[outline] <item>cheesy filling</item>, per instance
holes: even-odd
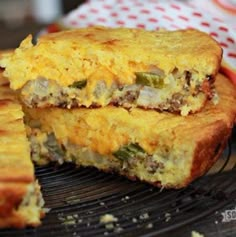
[[[31,148],[32,158],[38,165],[43,165],[53,161],[61,164],[64,162],[71,162],[79,166],[90,166],[107,171],[114,171],[132,178],[138,178],[141,180],[145,180],[149,182],[156,182],[160,179],[163,186],[168,185],[169,183],[173,184],[178,183],[188,175],[188,169],[185,167],[189,165],[187,159],[178,159],[178,157],[174,157],[173,153],[157,150],[154,154],[149,154],[136,143],[130,143],[121,147],[116,151],[108,155],[102,155],[97,153],[86,147],[81,147],[77,145],[67,142],[60,144],[53,133],[48,134],[42,132],[38,129],[32,129],[32,132],[29,138],[31,142]],[[181,174],[177,178],[176,169]]]
[[[37,182],[34,182],[28,186],[28,188],[27,192],[19,206],[17,207],[17,211],[26,219],[27,223],[38,223],[40,222],[40,218],[43,213],[44,200],[40,191],[40,188]]]
[[[119,85],[114,82],[108,84],[105,79],[97,80],[91,83],[92,80],[83,80],[74,82],[73,84],[67,87],[60,86],[56,81],[43,78],[39,78],[35,80],[29,81],[24,85],[21,91],[21,97],[24,103],[29,107],[46,107],[55,106],[64,108],[85,107],[98,107],[105,106],[110,104],[127,108],[140,107],[147,109],[156,109],[161,111],[166,110],[173,112],[180,112],[184,114],[188,113],[190,111],[198,110],[207,98],[212,96],[212,91],[210,87],[210,80],[205,79],[205,85],[204,90],[201,86],[202,82],[198,80],[198,75],[186,71],[183,73],[179,73],[177,69],[167,76],[160,70],[152,72],[135,72],[136,78],[135,84],[127,85]],[[187,108],[187,112],[182,112]]]

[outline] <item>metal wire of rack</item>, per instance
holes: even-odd
[[[230,162],[231,148],[230,143],[220,162],[220,166],[216,164],[217,168],[213,167],[215,171],[197,180],[187,187],[179,190],[162,190],[143,183],[131,181],[116,175],[103,173],[93,168],[83,168],[77,169],[73,164],[66,164],[59,166],[50,165],[45,167],[36,167],[36,175],[41,185],[46,205],[51,210],[46,216],[41,226],[37,228],[28,228],[24,230],[20,230],[10,229],[0,230],[0,236],[8,237],[13,236],[25,237],[30,236],[44,237],[53,236],[87,236],[138,236],[149,237],[170,231],[204,217],[224,206],[236,198],[236,187],[235,183],[236,175],[235,169],[223,172]],[[99,222],[101,216],[107,213],[111,214],[118,220],[110,224],[103,224]]]

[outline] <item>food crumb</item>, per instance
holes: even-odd
[[[119,233],[124,229],[118,225],[120,224],[116,222],[118,222],[118,218],[111,214],[105,214],[100,217],[100,223],[103,224],[104,224],[105,228],[110,231],[112,230],[117,233]]]
[[[132,218],[132,222],[135,223],[139,222],[138,221],[136,218]]]
[[[50,212],[51,208],[45,208],[47,207],[43,208],[43,211],[45,214]]]
[[[204,235],[199,233],[200,232],[194,231],[191,232],[191,237],[204,237]]]
[[[124,202],[128,201],[130,198],[129,196],[126,196],[122,198],[121,201]]]
[[[105,224],[115,222],[119,221],[118,220],[118,218],[117,218],[111,214],[104,214],[106,215],[102,215],[100,218],[100,223]]]
[[[81,200],[76,196],[71,196],[67,198],[66,197],[65,202],[66,204],[73,205],[80,203]]]
[[[139,218],[141,220],[145,220],[149,218],[149,214],[148,213],[144,213],[140,215]]]
[[[169,213],[165,213],[165,221],[167,222],[171,220],[171,214]]]
[[[76,224],[76,220],[69,218],[68,218],[62,223],[65,225],[75,225]]]
[[[59,214],[58,217],[58,218],[62,223],[64,225],[76,225],[76,220],[78,219],[75,219],[79,216],[77,214],[65,216]]]
[[[112,223],[107,223],[106,225],[105,223],[105,227],[107,230],[111,230],[114,229],[114,224]]]
[[[147,223],[149,224],[145,227],[148,229],[149,229],[153,228],[153,224],[151,223]]]
[[[162,192],[165,188],[166,187],[162,186],[159,191],[160,192]]]
[[[74,231],[73,236],[80,237],[80,235],[77,235],[77,232],[75,232]]]
[[[123,231],[123,228],[121,227],[116,227],[114,230],[115,233],[119,233]]]

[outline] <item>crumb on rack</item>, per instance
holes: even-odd
[[[171,220],[171,214],[169,213],[165,213],[165,221],[167,222]]]
[[[122,202],[126,202],[131,198],[129,196],[126,196],[122,198],[121,200]]]
[[[145,220],[149,219],[149,214],[148,213],[144,213],[140,215],[139,218],[141,220]]]
[[[100,219],[100,223],[105,224],[109,223],[116,222],[118,221],[118,217],[117,219],[114,215],[110,214],[105,214],[101,216]]]
[[[148,229],[154,228],[153,227],[153,223],[148,223],[146,227]]]
[[[118,222],[118,218],[111,214],[105,214],[100,217],[100,223],[105,225],[105,228],[110,231],[112,230],[116,233],[119,233],[123,231],[123,229],[124,228],[120,227],[119,223],[116,222]]]
[[[200,232],[194,231],[191,232],[191,237],[204,237],[204,235],[199,233]]]

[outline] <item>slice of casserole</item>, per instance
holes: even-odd
[[[36,226],[40,224],[40,219],[43,215],[42,205],[43,207],[43,200],[40,192],[40,188],[34,176],[34,168],[30,156],[30,145],[27,139],[25,128],[23,121],[23,114],[21,105],[17,101],[13,92],[9,87],[9,83],[0,74],[0,153],[0,228],[5,227],[16,227],[21,228],[27,225]]]
[[[177,188],[184,187],[196,178],[202,175],[213,165],[224,149],[231,132],[236,117],[236,91],[233,85],[224,76],[219,75],[215,83],[221,99],[216,106],[210,100],[202,111],[185,117],[165,112],[161,113],[153,111],[134,108],[129,111],[121,107],[107,106],[102,108],[90,109],[83,108],[77,109],[46,108],[42,109],[25,108],[26,122],[30,128],[28,130],[31,143],[32,158],[39,164],[44,164],[50,161],[65,162],[73,162],[80,166],[92,166],[105,171],[117,172],[130,178],[142,180],[152,184],[169,188]]]
[[[214,80],[220,66],[222,54],[222,50],[218,43],[207,34],[196,30],[158,31],[148,31],[139,29],[92,27],[79,29],[46,35],[39,38],[37,44],[33,45],[31,36],[27,37],[13,54],[8,54],[1,60],[0,65],[5,68],[5,76],[9,78],[12,90],[20,90],[22,101],[29,107],[50,107],[54,106],[64,108],[87,107],[104,107],[108,105],[114,105],[130,109],[138,107],[148,109],[155,109],[161,111],[179,112],[184,115],[198,111],[202,108],[208,99],[214,97]]]

